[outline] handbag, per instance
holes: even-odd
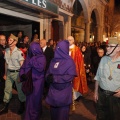
[[[31,69],[25,74],[21,75],[21,77],[24,76],[24,81],[22,83],[22,89],[23,93],[27,96],[31,94],[33,91],[33,86],[32,73],[32,69]]]

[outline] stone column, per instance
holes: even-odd
[[[47,42],[49,38],[50,40],[51,38],[51,29],[52,25],[51,27],[52,23],[52,19],[48,19],[48,37]]]
[[[100,40],[102,43],[103,39],[103,32],[104,34],[103,30],[103,26],[101,26],[100,33]]]
[[[67,37],[70,36],[71,36],[71,16],[68,16],[68,32]]]
[[[64,23],[64,39],[68,39],[66,38],[71,35],[71,18],[72,17],[68,16],[66,18],[65,16]]]
[[[101,25],[97,25],[97,41],[101,41],[102,43],[103,39],[103,27]]]
[[[85,25],[85,42],[90,42],[90,22],[86,22]]]
[[[43,23],[44,23],[42,18],[41,20],[40,18],[40,39],[43,39],[43,26],[44,28]]]
[[[68,25],[66,19],[64,22],[64,38],[62,39],[66,39],[68,36],[67,37],[68,33],[67,35],[68,31],[68,28],[67,30]]]
[[[99,25],[96,26],[97,30],[97,41],[102,41],[100,40],[101,38],[100,39],[101,33],[101,26]]]
[[[44,29],[45,35],[45,39],[48,40],[49,34],[49,21],[50,20],[46,19],[45,20],[44,27],[45,25]]]

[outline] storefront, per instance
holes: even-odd
[[[44,23],[45,19],[56,18],[58,17],[58,6],[55,4],[54,4],[48,0],[1,0],[0,5],[0,19],[1,17],[0,24],[0,31],[7,32],[7,33],[11,32],[20,31],[18,30],[25,32],[23,33],[27,35],[31,38],[36,32],[39,36],[39,38],[43,38],[46,37],[46,30],[44,29],[44,25],[48,23]]]

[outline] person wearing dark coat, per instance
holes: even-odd
[[[92,81],[91,80],[90,71],[91,73],[91,60],[90,55],[91,55],[89,50],[88,52],[89,49],[84,45],[81,46],[81,50],[84,60],[84,65],[86,73],[87,81],[88,82]]]
[[[97,51],[98,55],[94,57],[93,62],[93,72],[95,76],[97,71],[101,58],[105,55],[105,52],[103,48],[99,47]]]
[[[65,40],[58,42],[58,43],[56,47],[54,57],[51,62],[48,70],[46,76],[46,80],[51,83],[50,86],[48,94],[46,98],[46,101],[50,106],[51,120],[69,120],[69,115],[70,105],[72,102],[72,82],[77,73],[76,72],[75,64],[71,57],[69,55],[69,42],[66,40]]]
[[[40,41],[40,45],[46,58],[46,62],[45,75],[49,67],[51,61],[54,56],[54,52],[53,49],[47,46],[47,41],[45,39],[41,39]],[[43,92],[44,96],[45,98],[47,94],[49,89],[49,85],[45,80],[44,90],[44,94]]]
[[[5,49],[8,47],[6,43],[6,36],[2,34],[0,36],[0,102],[2,102],[4,94],[5,82],[4,78],[5,72],[5,61],[4,57]]]
[[[46,61],[45,56],[44,56],[41,48],[39,43],[35,42],[33,42],[30,44],[30,48],[29,48],[27,57],[25,61],[20,70],[20,80],[23,81],[24,81],[23,77],[22,76],[27,73],[30,69],[32,69],[32,73],[33,87],[33,92],[29,95],[26,96],[26,108],[24,120],[38,120],[41,112],[42,106],[42,98],[44,83],[44,76]]]
[[[53,49],[47,46],[47,43],[45,39],[41,39],[40,41],[40,45],[46,58],[46,67],[45,71],[47,71],[49,67],[49,65],[51,61],[54,56],[54,52]]]
[[[18,39],[17,47],[20,48],[20,44],[23,43],[23,31],[19,31],[17,35]]]

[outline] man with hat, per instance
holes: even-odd
[[[119,42],[118,38],[111,37],[108,41],[106,57],[105,55],[101,60],[98,68],[97,73],[94,79],[96,80],[95,86],[94,99],[97,104],[97,116],[96,120],[119,120],[120,118],[119,113],[120,115],[120,40]]]
[[[5,51],[5,62],[6,60],[5,69],[5,74],[4,78],[6,79],[5,84],[4,94],[3,103],[4,101],[2,109],[0,109],[0,115],[8,112],[8,108],[10,100],[12,96],[12,85],[15,80],[16,87],[17,87],[19,102],[20,100],[20,108],[18,112],[18,114],[22,114],[24,112],[24,108],[25,96],[22,91],[21,88],[22,83],[19,82],[19,72],[20,68],[22,65],[24,61],[23,55],[21,50],[20,50],[16,47],[17,41],[18,43],[18,38],[12,34],[11,34],[8,40],[9,49],[8,47]]]

